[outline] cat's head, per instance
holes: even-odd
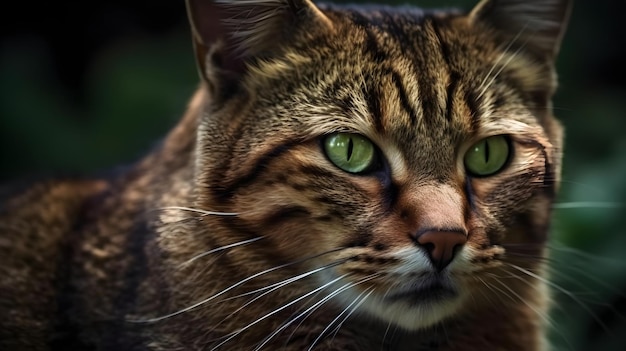
[[[317,6],[306,0],[211,1],[187,0],[203,87],[208,91],[198,133],[196,171],[197,208],[238,213],[236,217],[218,221],[236,239],[263,238],[248,248],[251,262],[267,261],[277,266],[294,263],[309,275],[298,282],[333,296],[334,303],[345,306],[357,302],[360,310],[410,330],[435,324],[473,304],[491,303],[499,292],[520,300],[534,287],[548,231],[552,201],[558,186],[562,143],[561,128],[552,115],[551,98],[556,87],[554,63],[569,11],[569,0],[484,0],[468,13],[452,11],[428,12],[410,8]],[[503,286],[496,281],[514,276]]]

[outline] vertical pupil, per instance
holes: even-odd
[[[350,138],[348,144],[347,157],[347,161],[350,161],[353,151],[353,142],[352,138]]]
[[[485,144],[485,163],[489,163],[490,153],[490,145],[489,141],[486,141]]]

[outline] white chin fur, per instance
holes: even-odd
[[[452,296],[433,301],[425,301],[421,303],[414,303],[403,300],[391,300],[387,297],[394,292],[390,291],[384,292],[377,292],[370,294],[358,304],[358,312],[363,312],[386,323],[390,323],[410,331],[431,327],[445,320],[461,310],[467,294],[461,287],[457,286],[457,296]],[[402,264],[393,269],[393,275],[413,280],[416,272],[431,271],[431,267],[427,257],[418,251],[414,250],[399,250],[395,255],[402,259]],[[336,300],[343,306],[355,305],[355,301],[362,297],[362,289],[354,287],[346,290],[336,296]],[[456,271],[464,271],[459,267],[465,267],[468,263],[470,253],[464,248],[450,265],[447,270]],[[327,282],[336,277],[329,270],[319,276]],[[342,279],[335,285],[340,286],[349,283]]]
[[[378,297],[373,296],[361,305],[360,309],[388,323],[390,322],[398,326],[407,330],[417,330],[427,328],[437,324],[456,313],[460,308],[462,297],[458,297],[436,302],[432,302],[416,305],[401,301],[391,302],[383,301]]]

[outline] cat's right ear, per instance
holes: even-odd
[[[256,59],[270,57],[281,49],[282,45],[288,42],[291,35],[300,29],[313,30],[321,30],[332,27],[330,20],[309,0],[186,0],[188,17],[190,22],[198,68],[201,76],[213,93],[221,94],[237,85],[248,70],[249,65]]]

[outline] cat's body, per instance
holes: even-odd
[[[543,336],[548,301],[542,267],[551,206],[560,170],[561,128],[551,115],[550,100],[555,88],[553,63],[569,8],[567,1],[484,1],[468,15],[454,12],[425,13],[410,9],[317,7],[306,1],[195,1],[187,2],[203,81],[182,121],[151,154],[122,173],[101,179],[48,181],[4,193],[0,207],[0,348],[20,350],[255,350],[305,350],[311,347],[321,350],[537,350],[545,348]],[[349,161],[353,154],[364,155],[365,166]],[[487,167],[476,170],[472,150]],[[499,148],[508,152],[495,169]]]

